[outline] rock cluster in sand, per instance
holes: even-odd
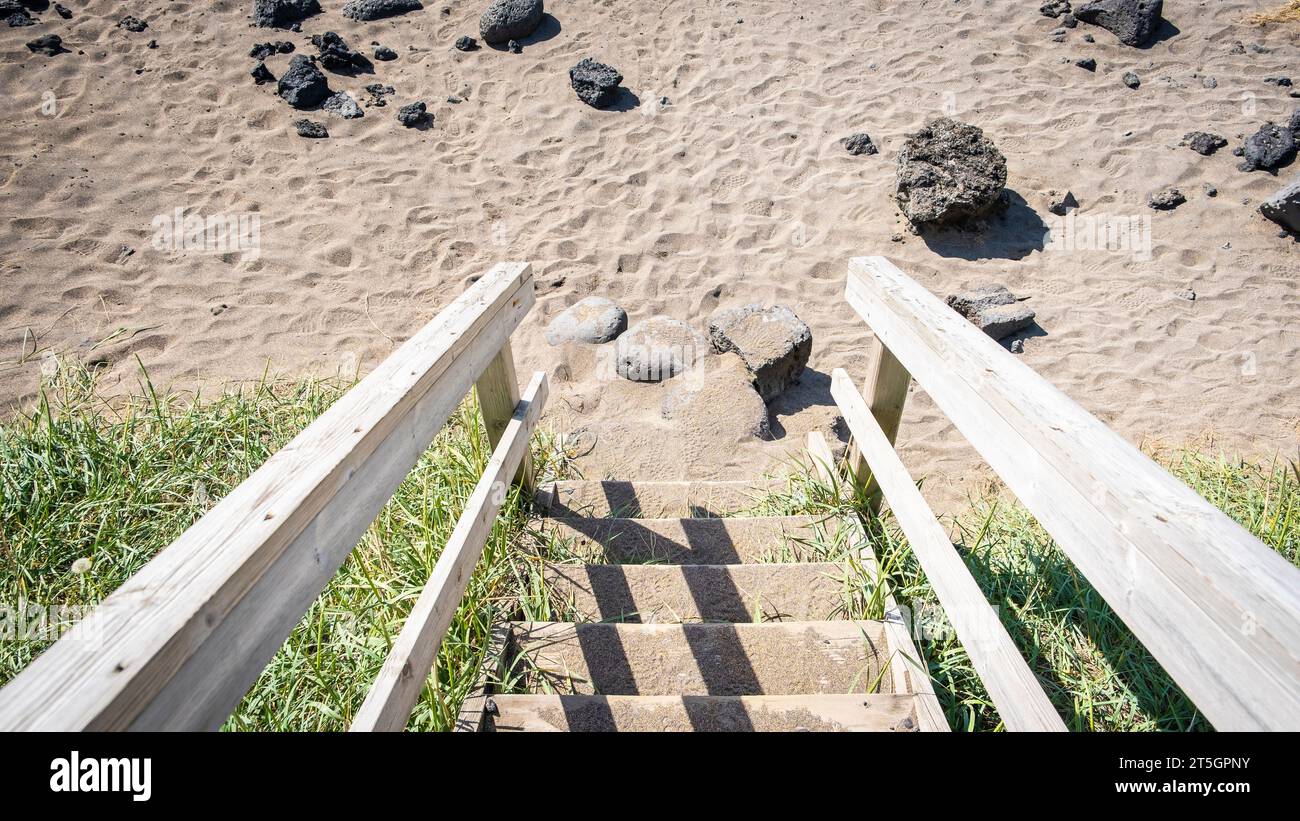
[[[947,304],[995,340],[999,340],[1025,329],[1034,323],[1035,312],[1026,306],[1004,285],[995,284],[976,288],[950,295],[946,299]]]
[[[979,128],[950,118],[938,118],[908,137],[899,156],[895,197],[903,213],[914,225],[950,223],[984,215],[1002,202],[1007,176],[1006,159]]]

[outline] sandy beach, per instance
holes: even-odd
[[[424,9],[372,23],[346,19],[332,0],[296,32],[252,27],[249,2],[135,1],[39,12],[38,25],[0,28],[0,83],[5,88],[0,193],[0,401],[8,412],[31,401],[52,358],[102,364],[106,389],[135,390],[139,356],[156,385],[189,388],[257,378],[267,369],[288,375],[366,372],[497,261],[532,261],[539,302],[513,342],[520,369],[552,373],[551,428],[582,433],[581,469],[591,478],[745,478],[771,468],[816,428],[838,433],[828,375],[836,366],[863,377],[872,334],[842,298],[849,258],[883,254],[939,296],[991,281],[1029,298],[1039,329],[1023,340],[1023,360],[1135,444],[1203,441],[1246,455],[1294,454],[1300,434],[1300,246],[1257,210],[1296,170],[1241,172],[1231,150],[1267,121],[1286,123],[1300,103],[1270,78],[1300,75],[1295,25],[1254,26],[1247,19],[1275,2],[1168,0],[1162,34],[1144,49],[1125,46],[1103,29],[1081,25],[1054,42],[1057,21],[1013,0],[814,2],[549,2],[543,27],[514,54],[502,49],[455,50],[458,36],[476,36],[484,3],[426,2]],[[661,313],[704,330],[715,309],[752,303],[789,305],[813,330],[813,352],[801,384],[769,404],[772,439],[743,445],[672,434],[659,409],[667,387],[604,378],[592,351],[547,345],[545,327],[562,309],[591,294],[613,298],[634,322]],[[893,199],[897,154],[906,136],[940,115],[977,125],[1006,156],[1011,208],[980,230],[911,234]],[[398,55],[355,77],[329,74],[330,89],[348,91],[366,110],[360,119],[296,111],[249,75],[254,43],[288,39],[300,54],[314,54],[309,37],[330,30],[367,56],[377,41]],[[913,389],[898,439],[903,458],[939,504],[990,473],[923,392]],[[257,217],[256,249],[157,248],[157,218],[181,214]],[[569,87],[568,69],[585,56],[616,66],[629,93],[607,111],[584,106]],[[1084,225],[1119,215],[1146,226],[1150,249],[1098,250],[1076,239]],[[1045,242],[1051,200],[1069,190],[1079,201],[1072,243]],[[1192,130],[1223,134],[1229,145],[1205,157],[1179,143]],[[420,129],[399,125],[397,108],[421,100],[434,118]],[[1170,212],[1148,208],[1149,195],[1176,186],[1188,201]],[[26,41],[57,33],[68,51],[52,56],[29,52]],[[839,141],[866,131],[880,153],[853,157]],[[328,139],[300,138],[293,125],[303,115],[328,127]],[[385,107],[369,104],[372,82],[394,87]],[[265,63],[278,78],[292,55],[274,54]],[[148,21],[140,33],[117,25],[126,14]]]

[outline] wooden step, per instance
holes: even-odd
[[[549,565],[544,571],[553,603],[571,606],[579,620],[636,623],[809,621],[844,618],[846,565],[833,563],[798,563],[790,564],[684,565]]]
[[[913,695],[872,694],[866,695],[722,696],[603,696],[572,695],[493,695],[483,729],[493,732],[528,731],[716,732],[771,731],[877,731],[916,732],[918,728]]]
[[[892,679],[880,671],[889,654],[881,621],[823,621],[756,624],[638,624],[533,622],[512,624],[508,678],[525,692],[614,695],[794,695],[799,694],[888,692]]]
[[[539,489],[536,498],[538,507],[552,516],[560,517],[681,518],[712,518],[735,515],[750,510],[769,493],[786,491],[790,485],[785,480],[636,482],[612,480],[589,481],[577,480],[550,483]]]
[[[736,564],[760,562],[794,562],[812,559],[835,561],[849,554],[847,541],[837,555],[818,555],[801,542],[837,532],[841,524],[835,520],[823,521],[811,516],[779,516],[775,517],[634,519],[624,518],[559,518],[542,520],[543,530],[570,545],[574,558],[592,563],[634,564],[639,563],[684,564]]]

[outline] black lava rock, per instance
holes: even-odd
[[[1184,136],[1182,143],[1203,156],[1212,156],[1218,149],[1227,145],[1227,140],[1220,135],[1197,131],[1189,133]]]
[[[1072,210],[1079,209],[1079,202],[1072,193],[1067,191],[1064,196],[1051,201],[1049,205],[1049,211],[1058,216],[1066,216]]]
[[[507,43],[507,50],[512,53],[519,54],[522,52],[522,45],[519,41],[512,39]]]
[[[397,118],[400,123],[408,128],[416,127],[426,122],[429,118],[425,103],[421,101],[418,101],[401,107],[398,112]]]
[[[263,62],[258,61],[250,73],[256,84],[261,85],[270,82],[274,82],[276,79],[267,68]]]
[[[5,17],[5,21],[9,27],[24,27],[34,25],[36,21],[30,17],[25,9],[19,8],[17,10],[9,12]]]
[[[316,139],[326,138],[330,135],[324,125],[305,119],[298,119],[294,124],[298,134],[303,137],[307,138]]]
[[[1140,78],[1134,72],[1126,72],[1123,76],[1123,81],[1126,86],[1131,89],[1137,89],[1141,84]]]
[[[455,48],[460,51],[465,52],[476,50],[478,46],[476,39],[468,36],[462,36],[455,41]]]
[[[371,70],[373,67],[369,60],[361,54],[350,49],[342,38],[336,32],[328,31],[323,34],[312,36],[311,42],[319,51],[319,62],[325,69],[333,72],[351,75],[361,71]]]
[[[56,3],[54,6],[55,11],[62,19],[71,19],[73,16],[73,12],[62,4]]]
[[[367,21],[379,19],[403,14],[424,8],[418,0],[349,0],[343,7],[342,12],[344,16],[354,20]]]
[[[1265,124],[1258,132],[1247,139],[1239,154],[1245,159],[1239,166],[1240,170],[1248,172],[1259,170],[1272,171],[1288,163],[1295,158],[1297,150],[1295,136],[1289,127],[1283,127],[1270,122]]]
[[[1172,210],[1185,203],[1187,198],[1175,187],[1151,194],[1148,203],[1151,208],[1157,210]]]
[[[484,41],[490,44],[499,44],[528,37],[535,31],[542,21],[544,9],[542,0],[495,0],[480,17],[480,33]]]
[[[394,88],[380,83],[376,83],[365,86],[365,90],[370,96],[366,102],[368,106],[379,107],[385,107],[387,103],[386,97],[394,94]]]
[[[279,41],[275,42],[267,42],[254,45],[250,50],[249,57],[261,60],[278,53],[291,53],[295,50],[295,46],[292,42],[284,41]]]
[[[1048,0],[1050,1],[1040,7],[1040,13],[1044,16],[1051,18],[1057,18],[1066,14],[1070,14],[1072,9],[1070,0]]]
[[[1162,23],[1163,0],[1095,0],[1073,12],[1080,21],[1098,26],[1112,32],[1125,44],[1136,47],[1146,45]]]
[[[840,141],[849,154],[856,156],[864,155],[873,155],[878,153],[878,149],[874,144],[869,135],[865,133],[858,133],[845,138]]]
[[[132,32],[138,33],[144,31],[148,26],[147,21],[129,15],[119,20],[118,26]]]
[[[278,27],[288,25],[322,11],[318,0],[254,0],[252,14],[255,25],[262,27]]]
[[[62,39],[57,35],[51,34],[47,34],[26,43],[27,48],[34,53],[41,53],[51,57],[69,50],[62,48]]]
[[[386,46],[379,45],[374,47],[373,54],[375,59],[386,62],[396,60],[398,56],[397,52]]]
[[[584,58],[570,70],[571,86],[582,101],[596,108],[604,108],[610,105],[617,99],[619,86],[623,79],[622,75],[612,67],[595,61],[590,58]]]
[[[1260,205],[1260,211],[1265,216],[1293,234],[1300,234],[1300,177],[1298,177]]]
[[[895,197],[901,210],[913,225],[962,222],[985,215],[1006,202],[1004,193],[1007,176],[1006,158],[979,128],[950,118],[939,118],[927,124],[915,134],[909,135],[899,155]]]
[[[1094,58],[1089,57],[1081,59],[1075,61],[1075,65],[1091,72],[1095,72],[1097,68],[1097,64]]]
[[[293,57],[288,68],[278,81],[277,91],[291,106],[302,109],[310,108],[319,104],[331,94],[326,77],[313,62],[303,55],[299,54]]]
[[[1292,87],[1292,80],[1288,77],[1266,77],[1263,81],[1267,84],[1275,85],[1279,87]]]

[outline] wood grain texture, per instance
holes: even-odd
[[[520,397],[512,349],[508,341],[500,350],[474,384],[490,445],[495,448],[511,421]],[[531,493],[534,485],[531,455],[526,452],[519,466],[515,479]]]
[[[877,337],[872,343],[872,353],[867,376],[864,383],[863,394],[874,418],[892,445],[896,440],[911,379],[910,374]],[[878,486],[870,476],[869,464],[862,457],[855,442],[850,445],[850,464],[854,476],[860,481],[866,480],[866,494],[869,510],[873,515],[879,512],[881,504],[881,494]]]
[[[214,729],[220,726],[361,537],[371,521],[532,305],[534,283],[526,262],[497,265],[122,586],[0,692],[0,729],[89,730],[156,729]]]
[[[470,497],[432,573],[410,613],[366,699],[349,728],[353,731],[403,731],[476,565],[514,477],[527,454],[531,435],[545,405],[548,392],[546,374],[536,372],[503,432],[484,473]]]
[[[1300,729],[1300,571],[1168,473],[882,257],[864,257],[851,260],[846,295],[852,306],[1052,536],[1092,584],[1216,727],[1223,730]]]
[[[1014,731],[1066,731],[1064,724],[936,518],[864,400],[845,371],[836,368],[832,377],[832,394],[897,521],[978,674],[988,690],[1007,729]]]

